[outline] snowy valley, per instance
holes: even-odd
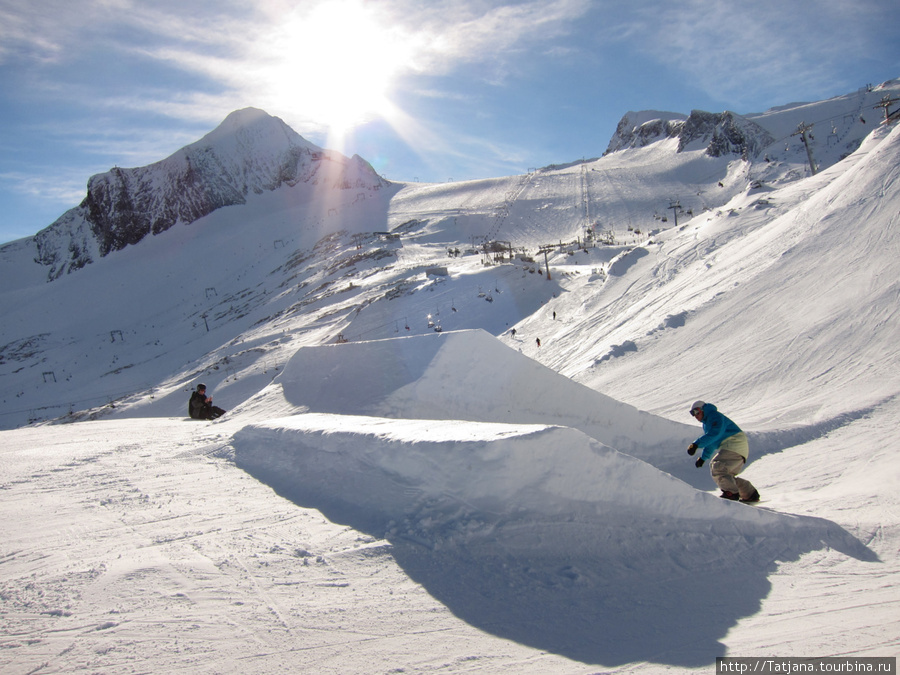
[[[239,110],[203,139],[151,167],[115,170],[90,179],[86,201],[34,236],[0,247],[0,454],[2,672],[469,673],[711,672],[720,656],[896,656],[900,645],[900,475],[891,439],[900,421],[898,345],[900,130],[880,120],[879,102],[900,92],[899,80],[825,101],[793,104],[757,114],[628,112],[602,157],[486,180],[439,184],[390,183],[365,162],[314,146],[262,110]],[[697,397],[714,402],[749,433],[752,457],[746,473],[764,496],[758,507],[720,500],[706,468],[696,469],[684,449],[701,432],[687,410]],[[200,381],[229,413],[212,423],[187,419],[187,398]]]

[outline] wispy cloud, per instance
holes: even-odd
[[[379,50],[353,43],[338,26],[322,54],[307,54],[300,49],[311,37],[306,31],[317,8],[336,0],[308,1],[300,4],[286,0],[264,0],[251,6],[220,0],[158,0],[152,4],[135,0],[43,0],[38,3],[0,0],[0,65],[24,66],[17,76],[28,91],[89,109],[141,112],[192,122],[213,123],[240,106],[255,105],[284,117],[302,133],[323,134],[334,108],[318,105],[324,96],[322,71],[337,52],[356,58],[361,79],[385,69],[377,60]],[[466,65],[483,64],[476,76],[491,84],[503,84],[515,70],[521,50],[542,43],[549,47],[591,8],[591,0],[532,0],[528,1],[450,0],[423,3],[418,0],[385,0],[364,6],[375,15],[390,42],[404,46],[401,64],[394,64],[396,85],[409,74],[420,78],[406,91],[418,95],[430,89],[420,76],[447,75]],[[153,70],[181,73],[189,80],[183,85],[170,76],[165,87],[144,84]],[[134,69],[131,77],[119,72],[116,82],[106,82],[103,75],[111,64],[120,69]],[[359,88],[359,82],[351,81],[345,86]]]
[[[77,22],[77,13],[72,5],[63,1],[55,2],[51,0],[45,3],[20,3],[13,0],[0,0],[0,66],[15,59],[43,61],[55,59],[62,53],[63,39],[73,21]]]
[[[477,72],[482,81],[502,85],[514,68],[522,50],[541,43],[550,45],[570,30],[574,22],[590,10],[590,0],[534,0],[530,2],[489,2],[482,0],[448,0],[426,4],[415,0],[388,0],[364,5],[384,34],[380,42],[348,34],[348,25],[338,26],[330,36],[310,33],[324,29],[315,22],[317,3],[309,2],[296,7],[281,0],[269,0],[258,5],[255,14],[237,19],[219,18],[210,38],[207,34],[193,37],[191,31],[178,27],[179,17],[154,16],[154,10],[144,9],[134,23],[148,30],[170,23],[163,32],[167,35],[189,35],[190,39],[174,41],[162,40],[147,47],[135,46],[150,60],[205,77],[220,87],[220,93],[208,95],[203,102],[221,114],[240,105],[256,105],[283,117],[302,133],[322,134],[334,115],[334,108],[323,104],[330,85],[328,69],[336,58],[350,60],[358,74],[343,84],[360,97],[365,81],[392,69],[397,84],[410,74],[418,79],[405,91],[428,97],[437,91],[426,84],[420,92],[421,77],[446,75],[470,64],[485,64]],[[384,52],[403,46],[397,62],[384,62]],[[459,93],[443,92],[438,95],[452,98]],[[310,44],[318,45],[316,53],[310,52]]]
[[[66,179],[60,180],[60,175],[49,172],[43,175],[39,173],[7,172],[0,174],[0,182],[9,185],[16,192],[56,203],[62,205],[73,206],[79,203],[86,195],[84,174],[71,173]]]
[[[677,69],[702,88],[721,99],[747,100],[749,91],[771,90],[774,95],[821,88],[838,73],[848,44],[877,60],[880,46],[897,24],[893,0],[794,0],[758,0],[750,4],[717,0],[688,0],[678,3],[637,0],[627,5],[606,0],[533,0],[529,1],[453,0],[385,0],[368,5],[391,31],[412,45],[406,65],[410,72],[445,75],[465,64],[484,63],[483,78],[501,84],[515,66],[520,50],[543,44],[548,54],[563,54],[573,49],[564,37],[579,24],[592,24],[598,41],[613,41],[655,58],[664,67]],[[273,53],[264,48],[288,18],[295,15],[300,22],[325,0],[297,3],[286,0],[265,0],[254,5],[218,0],[140,2],[136,0],[43,0],[26,4],[18,0],[0,0],[0,67],[15,61],[47,65],[74,59],[91,41],[101,40],[111,60],[119,53],[141,54],[148,61],[206,77],[230,99],[259,94],[259,73],[274,66]],[[338,34],[335,38],[340,49],[353,49]]]
[[[322,69],[338,56],[357,64],[362,77],[384,69],[377,59],[382,46],[403,46],[402,59],[395,65],[393,88],[438,110],[441,100],[478,109],[482,101],[463,86],[443,87],[445,81],[461,71],[490,85],[508,86],[539,59],[580,60],[596,72],[616,67],[617,50],[657,62],[661,70],[682,73],[682,80],[739,110],[764,95],[777,104],[847,85],[841,79],[841,61],[849,48],[877,59],[885,42],[896,37],[895,0],[763,0],[738,4],[724,0],[634,1],[627,4],[611,0],[391,0],[358,2],[384,32],[382,43],[351,39],[340,24],[315,53],[302,50],[316,28],[315,12],[324,5],[354,0],[259,0],[251,4],[237,0],[45,0],[0,0],[0,95],[75,106],[80,127],[70,134],[57,127],[58,136],[94,155],[144,162],[164,156],[240,107],[255,105],[282,117],[303,135],[324,135],[328,121],[315,105],[322,95]],[[406,129],[397,131],[423,155],[432,151],[473,162],[482,153],[497,164],[521,162],[521,149],[464,135],[458,125],[451,135],[441,119],[416,119],[384,105]],[[175,131],[163,131],[159,120],[176,120]],[[91,119],[104,121],[102,128],[88,124]]]
[[[0,42],[14,45],[20,57],[50,60],[64,59],[79,49],[79,42],[100,36],[111,50],[141,52],[149,58],[214,77],[231,86],[241,81],[242,75],[271,64],[253,62],[268,53],[258,45],[279,35],[281,25],[296,16],[299,26],[319,6],[334,0],[318,0],[298,5],[280,0],[269,0],[256,4],[253,10],[237,10],[244,5],[205,1],[188,3],[160,0],[152,4],[129,0],[48,0],[30,5],[11,0],[0,0]],[[373,6],[385,26],[416,46],[407,65],[411,70],[446,73],[460,64],[498,59],[524,45],[552,41],[570,30],[572,23],[590,11],[591,0],[533,0],[529,2],[492,2],[485,0],[447,0],[425,3],[415,0],[386,0]],[[340,33],[334,35],[336,49],[353,49],[353,45],[340,42]]]
[[[476,0],[447,0],[443,2],[423,3],[412,0],[396,0],[393,15],[411,33],[427,36],[417,57],[416,65],[418,69],[436,74],[445,74],[462,64],[501,60],[514,57],[519,49],[532,45],[551,42],[570,32],[574,22],[588,13],[591,7],[591,0],[534,0],[530,2],[491,2]]]
[[[468,133],[458,127],[452,127],[438,120],[433,120],[425,124],[411,117],[399,108],[390,113],[391,125],[410,150],[416,154],[422,163],[436,172],[446,169],[449,157],[459,165],[468,167],[468,175],[504,175],[520,169],[528,153],[521,147],[506,143],[500,143]],[[456,175],[456,180],[468,177]]]
[[[611,29],[604,32],[605,37],[628,43],[631,48],[652,56],[663,66],[683,72],[685,79],[715,98],[731,101],[737,107],[761,97],[785,101],[830,88],[840,89],[859,84],[843,81],[842,66],[849,44],[876,57],[881,46],[897,36],[888,34],[896,24],[896,6],[888,0],[867,0],[851,3],[840,0],[758,0],[752,3],[735,3],[718,0],[688,0],[680,3],[636,3]]]

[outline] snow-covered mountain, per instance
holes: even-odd
[[[3,541],[0,606],[16,637],[0,652],[0,667],[114,672],[140,659],[159,672],[189,667],[227,672],[593,672],[617,667],[640,672],[709,670],[718,656],[885,656],[899,647],[898,473],[892,446],[899,414],[897,214],[900,210],[900,129],[881,123],[880,101],[900,94],[897,80],[825,101],[791,104],[758,114],[628,112],[602,157],[489,180],[427,185],[383,183],[364,163],[317,150],[260,111],[240,111],[199,142],[123,181],[153,217],[175,214],[154,236],[99,238],[84,204],[41,233],[0,248],[0,428]],[[745,474],[764,494],[760,508],[722,501],[683,449],[700,432],[686,412],[695,398],[711,400],[749,432],[752,458]],[[212,424],[184,422],[187,395],[202,380],[228,414]],[[201,197],[176,182],[202,165],[206,189],[237,200],[200,215]],[[125,225],[128,199],[109,198],[116,171],[98,178],[107,221]]]
[[[218,128],[167,158],[149,166],[131,169],[116,168],[90,178],[85,200],[35,236],[38,262],[49,267],[49,279],[79,268],[113,252],[137,243],[149,235],[158,235],[180,222],[188,224],[220,208],[245,203],[249,194],[258,194],[301,183],[325,186],[336,190],[355,188],[378,189],[388,184],[362,158],[355,156],[351,159],[308,142],[279,119],[256,109],[248,108],[231,113]]]
[[[774,142],[773,136],[761,126],[742,116],[729,112],[718,114],[694,110],[687,118],[671,113],[629,112],[620,121],[606,151],[610,153],[629,148],[643,147],[666,138],[678,138],[678,152],[703,144],[709,157],[736,155],[745,160],[756,159],[760,153]]]

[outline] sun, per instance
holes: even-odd
[[[371,5],[360,0],[326,0],[305,13],[294,13],[283,22],[266,48],[269,55],[266,82],[277,107],[291,110],[328,130],[330,147],[337,149],[350,129],[376,117],[386,117],[393,108],[389,95],[391,87],[399,75],[411,65],[413,44],[409,38],[386,24],[386,17],[379,16]]]

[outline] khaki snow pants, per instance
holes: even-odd
[[[741,499],[750,498],[757,489],[750,482],[736,476],[744,470],[748,448],[748,443],[745,435],[741,433],[727,439],[721,444],[718,452],[712,459],[710,465],[710,473],[717,486],[724,492],[738,493]]]

